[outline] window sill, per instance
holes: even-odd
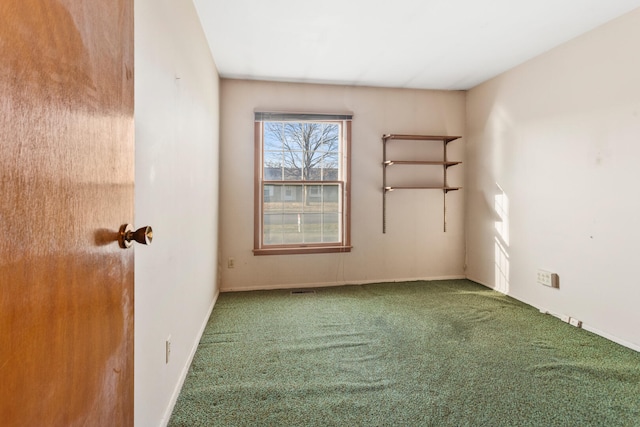
[[[268,248],[254,249],[253,254],[257,256],[266,255],[284,255],[307,254],[336,253],[342,253],[351,252],[352,246],[311,246],[309,247],[282,247]]]

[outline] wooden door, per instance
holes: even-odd
[[[134,150],[133,127],[133,0],[0,0],[0,425],[5,426],[125,426],[133,424],[133,249],[121,250],[116,241],[119,225],[133,221]]]

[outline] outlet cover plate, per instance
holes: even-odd
[[[546,286],[554,288],[559,288],[559,278],[558,274],[550,272],[545,270],[539,269],[537,273],[537,283]]]

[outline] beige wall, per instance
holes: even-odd
[[[554,314],[572,316],[583,321],[585,327],[631,347],[640,349],[639,311],[640,291],[637,268],[640,257],[640,166],[640,56],[637,49],[640,38],[640,13],[638,9],[471,90],[468,94],[466,140],[467,144],[466,215],[468,251],[468,276]],[[538,267],[560,273],[560,290],[550,289],[535,283]],[[501,213],[495,204],[501,201],[501,190],[509,200],[508,214]],[[500,227],[508,228],[508,238],[504,237]]]
[[[158,1],[152,0],[135,0],[135,89],[136,163],[135,216],[136,226],[151,225],[154,230],[154,241],[150,247],[135,246],[135,425],[140,426],[166,425],[217,293],[216,279],[218,198],[218,122],[219,118],[218,75],[191,0]],[[165,340],[171,335],[172,348],[170,362],[165,364]]]
[[[393,280],[462,277],[464,260],[464,189],[447,195],[448,231],[443,233],[443,197],[441,191],[396,191],[388,195],[387,234],[382,234],[382,133],[407,133],[463,135],[465,115],[465,93],[459,92],[429,91],[222,80],[221,89],[221,193],[220,206],[221,290],[232,290],[300,286],[328,285]],[[253,110],[315,112],[353,112],[352,145],[352,252],[339,254],[253,256],[253,221],[254,149]],[[449,143],[449,159],[464,160],[464,139]],[[463,185],[464,164],[449,169],[451,184]],[[235,268],[227,269],[227,259],[235,258]]]

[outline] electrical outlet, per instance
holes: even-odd
[[[229,257],[228,260],[228,268],[230,269],[235,268],[235,259],[233,257]]]
[[[171,335],[168,337],[167,338],[165,344],[165,358],[166,362],[164,363],[168,364],[170,360],[171,348]]]
[[[579,320],[574,318],[570,318],[568,323],[575,327],[580,328],[582,327],[582,321]]]
[[[559,278],[558,274],[539,269],[537,273],[537,283],[546,286],[554,288],[559,288]]]

